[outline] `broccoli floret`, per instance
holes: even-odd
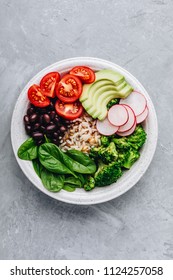
[[[105,147],[109,146],[110,142],[110,138],[106,136],[103,136],[102,134],[100,141],[101,139],[101,145],[103,145]]]
[[[110,100],[107,105],[107,106],[108,111],[112,106],[118,103],[119,103],[119,99],[115,98],[111,100]]]
[[[134,133],[127,137],[127,140],[131,147],[132,147],[137,150],[138,150],[142,147],[146,140],[146,136],[147,136],[145,131],[144,130],[141,125],[138,125],[135,130]]]
[[[99,161],[98,166],[98,168],[95,174],[94,175],[95,182],[95,186],[99,186],[100,187],[109,185],[117,181],[118,178],[122,175],[122,171],[119,165],[115,162],[109,164],[105,164],[101,161]]]
[[[127,140],[129,139],[127,137],[115,138],[115,136],[112,140],[112,142],[114,142],[117,148],[120,149],[125,149],[125,150],[130,148],[130,142],[129,144]]]
[[[95,186],[95,180],[92,176],[88,176],[87,181],[84,185],[84,189],[87,191],[88,191],[92,190]]]
[[[119,167],[124,167],[124,163],[127,162],[128,159],[130,154],[129,149],[127,150],[118,149],[117,152],[118,150],[118,156],[117,163],[121,166]]]
[[[92,148],[90,152],[90,157],[96,160],[101,160],[105,163],[110,163],[117,160],[118,156],[118,154],[114,143],[112,142],[111,142],[108,147],[102,147],[104,146],[96,147]]]
[[[130,149],[131,147],[137,150],[138,150],[142,147],[146,140],[146,133],[142,127],[141,125],[138,125],[135,130],[130,136],[122,137],[113,136],[111,139],[111,141],[115,143],[116,148],[121,149]]]
[[[140,154],[136,149],[130,148],[130,149],[126,155],[123,163],[123,167],[128,168],[126,169],[130,169],[132,165],[133,165],[135,161],[137,161],[140,156]]]

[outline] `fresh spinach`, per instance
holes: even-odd
[[[86,181],[86,177],[89,175],[83,175],[79,173],[77,173],[77,175],[78,179],[81,181],[82,187],[85,183]]]
[[[86,155],[80,151],[72,150],[68,154],[63,152],[59,147],[54,144],[50,143],[45,143],[40,146],[39,151],[39,159],[41,163],[42,163],[44,167],[53,172],[56,172],[62,174],[71,174],[75,177],[77,177],[74,172],[85,174],[91,174],[95,172],[96,171],[96,167],[95,162]]]
[[[41,176],[41,172],[42,166],[39,161],[38,159],[33,159],[35,160],[32,160],[33,167],[36,173],[40,178]]]
[[[77,189],[70,184],[64,184],[63,189],[64,190],[69,191],[67,192],[72,192],[76,190]]]
[[[96,172],[96,165],[94,161],[88,156],[82,152],[74,149],[70,149],[72,150],[68,150],[66,154],[70,157],[69,166],[70,169],[79,173],[87,174],[91,174],[95,172]]]
[[[32,160],[37,158],[38,154],[38,147],[35,143],[33,138],[30,138],[26,140],[19,148],[17,154],[20,159],[27,160]]]
[[[56,145],[49,143],[44,143],[39,147],[38,156],[39,154],[39,159],[42,165],[48,170],[55,173],[62,174],[71,174],[75,177],[77,177],[64,163],[61,158],[58,147]]]
[[[40,176],[41,174],[41,179],[43,184],[46,189],[52,192],[59,192],[64,186],[64,175],[61,175],[53,173],[44,168],[42,168],[41,172]]]
[[[82,186],[82,185],[81,181],[77,178],[71,176],[69,177],[65,177],[64,182],[64,184],[69,184],[75,187],[81,188]]]

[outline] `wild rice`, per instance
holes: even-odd
[[[96,120],[93,120],[88,114],[84,113],[84,115],[79,118],[75,119],[70,125],[68,129],[62,138],[60,142],[60,148],[65,151],[69,149],[69,148],[79,150],[87,153],[90,151],[91,147],[96,147],[100,145],[100,139],[101,135],[98,132],[96,128]]]

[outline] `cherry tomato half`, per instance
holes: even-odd
[[[43,94],[41,88],[37,85],[35,84],[31,86],[28,90],[28,98],[31,103],[37,107],[45,107],[49,105],[50,103],[50,102],[49,98],[44,95]]]
[[[82,81],[83,82],[89,84],[89,83],[93,83],[95,80],[95,74],[93,70],[88,67],[84,66],[75,66],[75,67],[71,69],[70,74],[74,75],[81,79]]]
[[[56,87],[56,94],[58,98],[62,101],[66,103],[71,103],[77,100],[80,96],[82,92],[82,84],[79,78],[73,75],[67,74],[60,80],[60,81]]]
[[[40,87],[44,95],[48,96],[49,97],[54,98],[55,96],[55,88],[56,84],[60,81],[60,74],[57,72],[51,72],[47,74],[41,79],[40,83]]]
[[[57,100],[55,104],[55,109],[58,115],[64,118],[69,120],[73,120],[79,117],[80,117],[83,112],[83,108],[81,104],[77,101],[73,103],[65,103],[60,100]]]

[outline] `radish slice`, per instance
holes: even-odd
[[[117,126],[112,125],[109,121],[108,118],[105,118],[103,121],[97,120],[96,127],[98,131],[100,134],[108,136],[113,134],[116,133],[119,127]]]
[[[142,114],[146,107],[147,103],[147,101],[144,95],[139,92],[135,91],[133,91],[127,98],[123,99],[120,100],[120,104],[125,104],[130,106],[133,110],[136,116],[140,115],[141,114]]]
[[[141,123],[142,122],[147,118],[149,111],[148,107],[146,105],[146,107],[142,114],[138,115],[136,118],[137,124]]]
[[[134,112],[130,106],[121,104],[127,109],[129,117],[129,118],[127,122],[123,125],[119,127],[118,132],[125,132],[132,128],[132,127],[134,124],[136,120],[136,118]]]
[[[123,137],[123,136],[127,136],[131,135],[134,131],[136,127],[136,119],[135,122],[133,126],[131,127],[132,128],[124,132],[118,132],[117,130],[116,134]]]
[[[122,105],[117,104],[113,106],[112,106],[108,112],[108,119],[111,123],[112,124],[116,126],[120,126],[125,124],[128,120],[128,118],[129,118],[127,109]]]

